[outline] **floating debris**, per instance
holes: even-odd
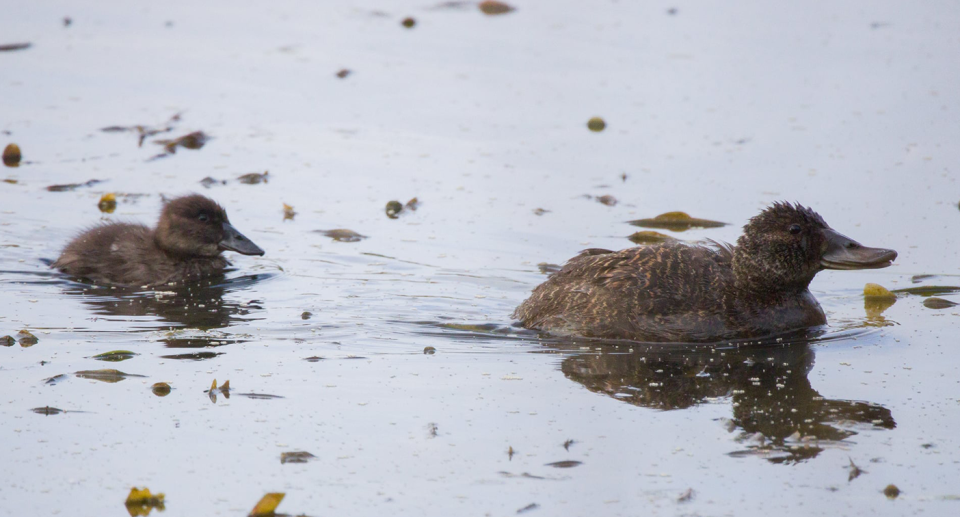
[[[431,346],[428,346],[423,349],[423,354],[428,355],[432,355],[436,353],[436,348]]]
[[[533,210],[534,215],[541,216],[546,213],[550,213],[550,210],[545,209],[541,208],[537,208]]]
[[[530,504],[517,510],[516,513],[519,514],[525,513],[539,508],[539,505],[536,503],[532,503]]]
[[[47,385],[53,385],[57,384],[62,381],[66,380],[69,376],[66,374],[60,374],[44,379],[43,383]]]
[[[82,183],[63,184],[57,185],[53,185],[46,187],[46,190],[52,192],[63,192],[72,191],[84,187],[90,187],[98,184],[104,182],[104,180],[91,179],[89,181]]]
[[[248,515],[248,517],[272,517],[275,513],[276,509],[285,497],[285,493],[267,493],[255,506]]]
[[[864,298],[891,298],[895,299],[897,296],[884,287],[878,284],[872,283],[866,283],[863,292]]]
[[[152,385],[151,388],[153,394],[159,397],[165,397],[171,392],[172,388],[168,383],[164,382],[159,382]]]
[[[466,10],[472,8],[475,2],[455,0],[451,1],[442,2],[433,6],[428,9],[432,10]]]
[[[339,78],[343,79],[345,78],[352,73],[352,71],[348,69],[341,69],[334,75]]]
[[[37,344],[39,340],[33,334],[28,331],[24,329],[17,333],[17,341],[21,347],[25,348],[30,347]]]
[[[930,274],[920,274],[918,275],[913,275],[911,278],[911,282],[914,283],[919,283],[925,280],[938,277],[936,276],[938,275]]]
[[[27,42],[25,43],[4,44],[0,44],[0,51],[12,51],[23,50],[31,47],[32,43]]]
[[[152,494],[148,488],[139,489],[133,486],[124,504],[131,516],[144,516],[149,515],[150,511],[155,508],[159,511],[165,511],[164,501],[165,495],[162,493]]]
[[[31,409],[31,411],[35,413],[47,416],[56,415],[66,412],[63,410],[58,408],[47,406],[43,406],[45,407],[40,407]]]
[[[388,202],[385,207],[385,212],[388,217],[392,219],[397,219],[404,210],[415,211],[419,208],[420,202],[416,196],[408,201],[404,206],[399,201],[393,200]]]
[[[365,238],[365,236],[348,229],[334,229],[332,230],[315,230],[315,231],[333,239],[339,242],[357,242]]]
[[[181,114],[177,113],[170,118],[164,125],[156,126],[137,125],[129,126],[110,126],[101,128],[101,131],[110,133],[115,132],[134,132],[138,134],[138,147],[141,147],[145,139],[159,134],[173,131],[175,124],[181,120]]]
[[[63,21],[63,26],[66,27],[70,27],[72,23],[72,18],[68,17],[64,17],[62,21]]]
[[[508,446],[508,452],[507,450],[508,456],[508,461],[512,461],[512,457],[516,454],[516,451],[511,447],[513,446]]]
[[[208,176],[200,180],[200,184],[206,188],[210,188],[211,186],[218,185],[226,185],[228,181],[224,180],[219,180],[209,176]]]
[[[658,244],[678,241],[676,238],[654,231],[638,231],[626,237],[632,242],[639,245]]]
[[[113,362],[118,362],[133,358],[139,354],[137,354],[127,350],[115,350],[95,355],[92,358],[97,360]]]
[[[198,352],[194,353],[163,355],[159,357],[165,359],[184,360],[194,360],[198,361],[200,360],[211,359],[223,354],[222,352]],[[172,346],[170,343],[166,346]]]
[[[574,460],[566,460],[546,464],[544,465],[558,468],[570,468],[578,466],[582,464],[582,462]]]
[[[312,362],[318,362],[324,360],[325,358],[318,356],[310,356],[312,357],[304,358],[305,361]]]
[[[269,171],[265,171],[262,173],[249,173],[242,175],[237,178],[238,181],[245,184],[251,185],[268,182],[268,177]]]
[[[0,337],[0,346],[4,346],[9,347],[14,345],[17,343],[15,339],[11,336],[9,335],[5,335],[7,336]]]
[[[502,2],[494,0],[484,0],[477,5],[480,11],[487,15],[496,15],[505,14],[516,10],[514,7]]]
[[[593,117],[588,120],[587,126],[590,131],[596,132],[600,132],[604,130],[606,126],[604,119],[597,117]]]
[[[208,395],[211,401],[215,403],[217,402],[216,392],[219,391],[225,398],[229,399],[230,395],[230,389],[229,380],[225,381],[223,385],[218,388],[216,379],[214,379],[210,389],[205,391]]]
[[[281,464],[294,463],[306,463],[317,456],[305,451],[295,451],[291,452],[282,452],[280,459]]]
[[[80,378],[95,380],[110,383],[114,383],[122,381],[129,377],[146,377],[142,375],[130,374],[113,369],[102,369],[98,370],[87,370],[75,372],[75,375]]]
[[[303,313],[302,311],[301,318],[303,320],[307,320],[311,318],[313,314],[312,313],[308,311],[304,311]]]
[[[393,200],[387,203],[385,208],[385,212],[388,218],[394,219],[398,218],[400,213],[403,209],[403,205],[399,201]]]
[[[179,147],[192,150],[200,150],[211,138],[202,131],[196,131],[185,135],[175,139],[165,140],[155,140],[153,143],[164,146],[164,152],[154,156],[149,159],[150,161],[166,157],[175,154]]]
[[[575,443],[576,443],[575,440],[571,439],[567,439],[563,444],[564,449],[568,451],[569,451],[569,447]]]
[[[106,213],[112,213],[115,211],[117,204],[116,195],[113,193],[105,193],[100,199],[98,203],[98,208],[101,212]]]
[[[849,465],[848,467],[850,470],[848,477],[848,482],[849,482],[855,479],[866,472],[858,467],[852,460],[852,458],[848,458],[849,460]]]
[[[254,399],[264,400],[275,399],[280,399],[285,397],[277,395],[258,393],[240,393],[236,395]]]
[[[411,17],[407,17],[402,20],[401,23],[402,26],[409,29],[413,28],[416,24],[416,20],[415,19]]]
[[[22,156],[19,146],[15,143],[9,143],[4,149],[2,155],[2,162],[8,167],[14,168],[19,166]]]
[[[285,203],[282,204],[283,207],[284,221],[289,220],[293,220],[297,213],[294,209],[294,207]]]
[[[619,202],[614,196],[610,195],[604,195],[596,198],[597,201],[607,206],[614,206]]]
[[[925,286],[919,287],[897,289],[892,291],[894,293],[901,293],[924,296],[924,297],[951,294],[960,292],[960,287],[954,286]]]
[[[643,219],[628,221],[631,225],[649,228],[665,229],[680,232],[693,228],[713,228],[726,226],[728,223],[702,219],[692,217],[684,212],[676,211],[661,214],[651,219]]]
[[[562,269],[561,265],[543,262],[537,264],[538,269],[541,274],[553,274],[558,272]]]
[[[883,492],[886,497],[891,500],[895,499],[899,496],[901,492],[899,488],[896,485],[890,484],[884,488]]]
[[[695,493],[692,488],[688,488],[688,489],[679,495],[677,499],[677,503],[683,503],[691,501],[693,498]]]
[[[930,297],[923,300],[923,305],[928,308],[937,310],[942,309],[950,308],[958,305],[957,303],[952,301],[941,298],[935,297]]]

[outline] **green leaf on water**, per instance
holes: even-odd
[[[127,350],[115,350],[106,352],[93,356],[92,358],[97,360],[115,362],[123,361],[139,355]]]
[[[688,213],[677,211],[660,214],[653,218],[643,219],[628,221],[631,225],[649,228],[665,229],[675,231],[685,231],[692,228],[713,228],[726,226],[728,223],[691,217]]]

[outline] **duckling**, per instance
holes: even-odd
[[[200,195],[189,195],[171,200],[164,205],[156,230],[139,224],[117,223],[104,224],[85,231],[69,243],[60,256],[51,266],[69,275],[88,279],[95,283],[125,286],[151,286],[192,281],[220,274],[229,263],[220,253],[226,249],[245,255],[264,255],[264,251],[230,224],[225,210],[213,200]]]
[[[676,243],[631,248],[615,252],[602,249],[586,249],[534,290],[513,314],[523,327],[563,335],[656,342],[709,342],[762,337],[826,324],[824,312],[807,287],[817,273],[824,269],[854,270],[888,267],[898,254],[893,250],[866,247],[830,228],[820,215],[802,205],[776,202],[749,221],[735,247],[717,243],[716,249]]]

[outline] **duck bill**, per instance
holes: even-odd
[[[238,230],[228,223],[223,223],[224,236],[219,245],[220,249],[232,251],[245,255],[257,255],[262,256],[265,252],[258,246],[239,232]]]
[[[893,250],[867,247],[829,228],[824,231],[826,238],[826,249],[821,258],[821,267],[825,269],[846,270],[887,268],[897,256],[897,252]]]

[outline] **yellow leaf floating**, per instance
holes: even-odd
[[[683,231],[693,228],[713,228],[726,226],[728,224],[722,222],[703,219],[695,218],[684,212],[678,211],[674,211],[661,214],[653,218],[634,220],[628,222],[629,224],[642,227],[664,229],[675,231]]]
[[[17,337],[17,342],[24,348],[32,346],[38,343],[39,340],[31,333],[25,329],[18,332]]]
[[[866,283],[864,289],[864,308],[867,316],[868,322],[886,324],[886,321],[880,315],[897,301],[896,295],[879,284],[871,283]]]
[[[486,0],[479,3],[478,7],[484,14],[493,15],[505,14],[514,11],[515,8],[505,3],[494,0]]]
[[[80,378],[88,379],[111,383],[119,382],[129,377],[144,377],[143,375],[131,374],[114,369],[100,369],[98,370],[86,370],[75,372],[75,375]]]
[[[283,202],[282,207],[283,205],[284,220],[292,220],[297,213],[294,209],[294,207]]]
[[[156,396],[163,397],[167,395],[171,392],[171,388],[169,384],[165,382],[159,382],[152,385],[151,390]]]
[[[164,500],[165,496],[163,493],[152,494],[148,488],[139,489],[133,486],[125,502],[130,517],[147,516],[154,507],[161,511],[165,510]]]
[[[670,236],[654,231],[640,231],[632,234],[628,237],[629,240],[637,244],[656,244],[674,241],[677,240]]]
[[[22,155],[19,146],[14,143],[9,143],[4,149],[2,155],[3,164],[9,167],[18,167],[20,163]]]
[[[105,193],[100,199],[98,203],[98,208],[101,212],[106,213],[112,213],[115,211],[117,204],[116,195],[113,193]]]
[[[886,288],[876,283],[866,283],[863,292],[865,298],[895,298],[896,296]]]
[[[606,126],[605,120],[600,117],[593,117],[588,120],[587,126],[590,131],[596,132],[600,132],[604,130]]]
[[[248,517],[262,517],[274,515],[275,510],[279,505],[285,496],[285,493],[267,493],[256,505],[250,512]]]

